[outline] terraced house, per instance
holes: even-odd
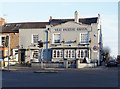
[[[102,58],[102,52],[101,54],[103,44],[102,42],[102,38],[101,21],[100,14],[98,14],[98,17],[86,18],[79,18],[78,12],[76,10],[74,19],[52,19],[52,17],[51,16],[49,22],[34,22],[34,24],[28,25],[27,24],[28,28],[25,28],[19,29],[19,46],[21,51],[20,56],[21,54],[20,60],[23,61],[27,62],[33,60],[34,60],[37,62],[41,61],[42,58],[43,60],[44,61],[62,61],[65,59],[69,60],[69,61],[78,59],[82,62],[85,57],[88,57],[91,61],[95,61],[95,59],[99,63]],[[38,44],[39,41],[43,42],[43,47],[39,47]]]

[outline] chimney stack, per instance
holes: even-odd
[[[50,20],[52,20],[52,16],[50,16]]]
[[[78,23],[79,23],[79,15],[77,11],[76,10],[74,15],[75,17],[75,22]]]
[[[4,25],[5,23],[6,25],[5,19],[1,18],[0,19],[0,26]]]

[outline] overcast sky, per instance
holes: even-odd
[[[71,2],[39,2],[32,0],[32,2],[28,1],[24,2],[14,2],[16,1],[9,2],[6,0],[6,2],[4,2],[0,3],[0,16],[4,18],[6,18],[5,19],[7,23],[13,22],[28,22],[35,21],[39,22],[44,21],[44,22],[49,21],[49,17],[51,16],[54,18],[63,18],[65,19],[70,18],[74,18],[74,13],[77,9],[80,18],[87,17],[97,17],[99,12],[100,16],[101,14],[101,22],[102,26],[103,40],[104,46],[108,46],[111,50],[111,56],[116,56],[118,53],[118,2],[76,2],[78,1],[74,2],[73,1]]]

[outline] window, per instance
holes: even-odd
[[[5,50],[5,56],[8,56],[8,50]]]
[[[22,24],[16,24],[16,26],[20,26]]]
[[[60,43],[61,36],[60,33],[55,33],[53,36],[53,43]]]
[[[38,50],[37,50],[33,52],[33,57],[34,59],[38,59]]]
[[[11,24],[6,24],[5,27],[9,27],[10,25]]]
[[[53,58],[62,58],[63,56],[63,51],[61,50],[53,50]]]
[[[3,50],[0,50],[0,59],[3,59]]]
[[[33,43],[37,43],[39,39],[39,35],[35,35],[35,33],[32,37],[32,41]]]
[[[5,37],[2,37],[2,44],[4,47],[5,43]]]
[[[73,49],[67,49],[69,50],[65,50],[65,58],[74,58],[75,56],[75,50]]]
[[[83,43],[88,43],[88,34],[86,33],[80,33],[80,42]]]
[[[80,58],[88,57],[88,50],[86,49],[79,49],[76,51],[77,53],[76,52],[77,56],[75,57]]]
[[[0,38],[0,46],[4,46],[5,44],[6,36],[5,35],[1,35]]]

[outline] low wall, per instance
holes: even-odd
[[[64,63],[42,63],[42,64],[39,62],[35,62],[31,63],[32,68],[33,67],[40,68],[65,68],[67,67],[65,67]],[[66,68],[86,68],[90,68],[97,67],[97,64],[95,63],[89,63],[91,64],[83,63],[79,63],[78,65],[74,64],[68,64],[68,67]]]
[[[84,63],[80,63],[77,68],[92,68],[97,67],[97,63],[88,63],[90,64]]]
[[[33,67],[46,68],[63,68],[64,66],[64,64],[62,63],[42,63],[42,64],[39,62],[32,62],[31,65]]]

